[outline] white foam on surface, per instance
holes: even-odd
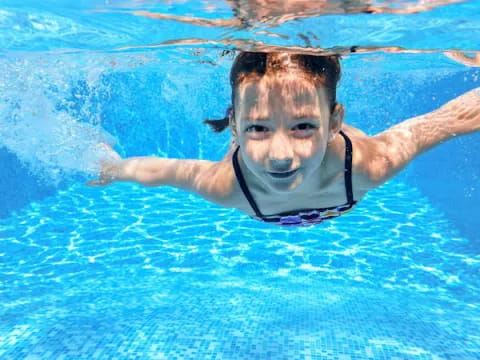
[[[69,57],[67,61],[47,59],[30,56],[21,58],[4,58],[0,60],[0,68],[2,75],[0,82],[0,148],[5,148],[17,157],[31,172],[50,184],[57,184],[65,178],[79,174],[98,174],[100,161],[108,156],[108,151],[100,143],[115,144],[116,139],[101,128],[98,107],[93,104],[95,93],[101,85],[100,81],[101,75],[107,68],[100,68],[89,61],[74,61],[74,57]],[[83,82],[88,91],[74,97],[76,104],[69,103],[75,88],[79,86],[79,82]],[[83,119],[78,118],[78,114],[82,114]]]

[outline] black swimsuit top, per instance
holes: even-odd
[[[240,168],[238,160],[238,156],[239,146],[234,153],[232,159],[235,174],[243,193],[255,213],[252,218],[257,220],[282,226],[305,226],[317,224],[329,219],[335,218],[348,212],[353,209],[357,202],[353,199],[352,172],[352,155],[353,149],[351,141],[343,131],[339,131],[340,135],[345,139],[345,173],[344,177],[347,202],[343,205],[325,208],[313,209],[304,209],[285,212],[275,215],[263,215],[260,211],[247,185]]]

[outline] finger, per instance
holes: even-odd
[[[114,150],[113,149],[110,144],[109,144],[105,142],[101,142],[100,145],[106,149],[110,150]]]
[[[120,160],[121,158],[121,156],[114,150],[110,144],[103,142],[98,145],[104,150],[111,156],[116,160]]]

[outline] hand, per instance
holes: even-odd
[[[113,150],[111,146],[105,143],[101,143],[100,145],[101,149],[107,154],[104,158],[100,163],[101,167],[100,171],[99,178],[95,180],[88,181],[87,185],[92,187],[99,186],[105,186],[111,184],[117,180],[122,160],[119,154]]]
[[[471,56],[465,53],[458,51],[448,51],[444,53],[444,54],[451,59],[470,67],[480,67],[480,52],[476,52],[471,55]]]

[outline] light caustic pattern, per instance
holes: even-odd
[[[167,189],[150,189],[124,184],[101,190],[77,186],[19,212],[16,217],[0,222],[1,295],[0,353],[5,360],[23,356],[56,359],[84,356],[90,359],[170,358],[193,359],[255,359],[398,359],[407,360],[474,359],[480,348],[478,323],[480,286],[478,276],[480,261],[468,241],[453,230],[451,224],[412,187],[399,182],[392,182],[365,199],[354,212],[321,226],[292,231],[255,222],[235,211],[218,208],[184,192]]]

